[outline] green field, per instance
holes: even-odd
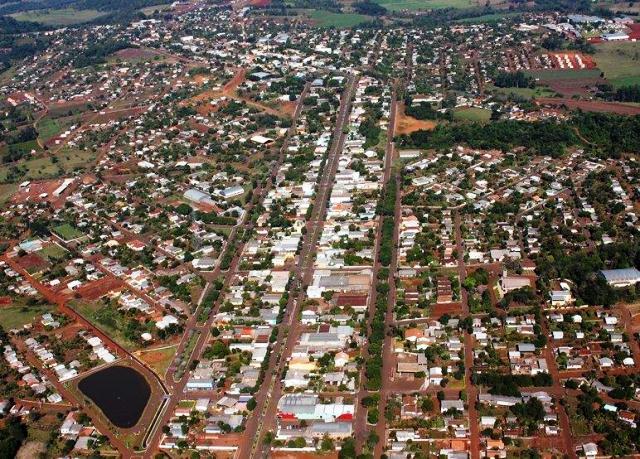
[[[3,145],[0,149],[0,154],[4,155],[9,152],[18,152],[23,155],[30,154],[33,150],[40,151],[41,149],[36,140],[29,140],[29,141],[11,144],[12,145]]]
[[[353,13],[335,13],[327,11],[315,10],[304,10],[304,12],[310,19],[314,21],[315,25],[319,27],[323,27],[347,28],[356,26],[364,22],[371,20],[371,17],[364,15]]]
[[[475,107],[470,107],[466,108],[462,108],[454,110],[454,118],[460,120],[465,120],[477,122],[486,122],[490,120],[491,114],[491,110]]]
[[[83,150],[77,150],[66,148],[62,148],[56,155],[59,164],[65,171],[69,172],[77,168],[85,168],[88,164],[90,162],[94,160],[96,156],[94,152]]]
[[[64,239],[65,241],[69,241],[83,236],[84,234],[69,224],[67,222],[63,224],[52,228],[52,231]]]
[[[92,151],[75,150],[64,148],[56,154],[55,161],[50,157],[44,157],[33,159],[19,161],[15,166],[11,165],[0,166],[0,183],[14,183],[28,180],[54,178],[77,169],[81,169],[86,168],[89,163],[95,159],[96,155]],[[11,175],[11,170],[19,172],[16,174]]]
[[[453,21],[456,23],[477,24],[483,23],[488,24],[498,22],[505,19],[520,15],[522,13],[514,12],[508,13],[498,13],[481,15],[481,16],[465,18]]]
[[[409,10],[413,11],[418,10],[439,9],[448,8],[468,8],[478,6],[478,3],[474,0],[376,0],[376,2],[388,9],[393,11],[404,10]]]
[[[55,119],[48,117],[44,118],[37,122],[36,126],[40,139],[45,142],[51,138],[58,135],[73,125],[78,123],[79,119],[73,116],[71,117],[59,118]]]
[[[640,42],[610,42],[597,45],[597,51],[595,55],[595,60],[598,66],[604,73],[605,78],[614,86],[617,87],[636,84],[640,84]]]
[[[10,166],[4,166],[0,167],[0,182],[19,182],[23,180],[28,180],[50,178],[60,175],[61,171],[59,167],[52,162],[50,158],[40,158],[36,159],[25,161],[19,163],[19,169],[25,173],[21,173],[16,176],[10,176]]]
[[[16,184],[2,184],[4,185],[0,185],[0,204],[4,203],[17,191],[18,187]]]
[[[68,253],[64,248],[57,244],[53,243],[45,246],[37,253],[40,255],[47,258],[50,261],[54,261],[63,259]]]
[[[0,307],[0,324],[6,331],[23,327],[24,325],[29,324],[38,316],[48,311],[49,307],[39,305],[41,306],[4,306]]]
[[[593,78],[599,78],[601,71],[598,69],[587,69],[583,70],[532,70],[523,72],[527,75],[543,81],[569,80]]]
[[[84,23],[90,21],[107,14],[106,12],[102,12],[90,9],[78,10],[68,8],[64,9],[56,9],[36,10],[17,13],[9,15],[19,21],[28,21],[40,23],[46,25],[57,25],[64,26]]]
[[[159,5],[154,5],[140,9],[139,11],[143,13],[144,15],[148,16],[153,15],[153,14],[156,10],[159,11],[164,11],[170,9],[170,5],[168,4],[157,4]]]
[[[130,350],[135,350],[139,348],[137,344],[129,340],[125,337],[123,332],[125,328],[125,320],[120,313],[111,307],[94,302],[89,302],[71,301],[70,306],[97,327],[105,332],[115,341],[122,346]]]
[[[555,92],[544,86],[538,86],[534,89],[528,88],[501,88],[495,87],[489,88],[499,94],[510,95],[518,97],[530,99],[536,97],[553,97],[557,94]]]

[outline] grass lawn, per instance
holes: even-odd
[[[62,224],[53,228],[51,230],[61,237],[66,241],[69,241],[84,236],[84,233],[81,232],[74,227],[67,223]]]
[[[425,10],[432,9],[455,8],[466,8],[478,6],[477,2],[474,0],[376,0],[376,2],[388,9],[394,11],[406,9],[407,10]]]
[[[23,327],[24,325],[32,323],[36,316],[40,315],[51,309],[47,306],[40,305],[38,306],[12,306],[0,307],[0,324],[3,328],[6,331]]]
[[[18,186],[15,184],[3,184],[5,185],[0,185],[0,204],[4,203],[18,190]]]
[[[90,9],[78,10],[69,8],[63,9],[48,9],[28,11],[12,14],[10,16],[19,21],[28,21],[40,23],[46,25],[59,25],[64,26],[84,23],[105,15],[108,13]]]
[[[302,10],[310,19],[314,21],[315,25],[319,27],[324,27],[347,28],[356,26],[371,19],[371,17],[364,15],[353,13],[335,13],[327,11],[315,10]]]
[[[454,110],[454,118],[460,120],[467,120],[477,122],[488,122],[491,116],[491,111],[487,109],[480,108],[474,107],[464,108]]]
[[[640,42],[608,42],[606,43],[598,44],[596,48],[595,60],[598,66],[604,73],[605,78],[615,87],[636,84],[640,84]]]

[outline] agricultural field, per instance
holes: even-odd
[[[598,44],[595,59],[599,68],[604,73],[604,77],[615,87],[637,84],[640,84],[640,42],[610,42]]]
[[[508,13],[496,13],[483,15],[475,17],[465,18],[454,21],[455,23],[470,24],[490,24],[498,22],[507,18],[517,16],[521,13],[515,12]]]
[[[40,23],[46,25],[56,25],[65,26],[79,24],[91,21],[108,13],[90,9],[78,10],[69,8],[63,9],[51,9],[27,11],[13,14],[10,16],[19,21],[27,21]]]
[[[347,28],[355,26],[366,21],[371,20],[371,17],[365,15],[353,13],[335,13],[327,11],[317,10],[304,10],[304,14],[308,16],[313,21],[316,26],[323,28],[335,27],[336,28]]]
[[[571,70],[556,70],[552,69],[542,70],[530,70],[525,72],[525,74],[532,76],[536,79],[539,84],[548,86],[549,90],[564,96],[569,97],[576,95],[588,95],[591,87],[607,82],[600,76],[601,70],[597,69]]]
[[[544,69],[542,70],[531,70],[525,71],[525,75],[531,76],[541,81],[546,81],[567,80],[578,79],[595,78],[599,77],[601,72],[597,69],[575,70],[560,70]]]
[[[419,10],[439,9],[448,8],[468,8],[478,6],[477,1],[473,0],[377,0],[376,2],[388,9],[393,11],[406,10],[414,11]]]

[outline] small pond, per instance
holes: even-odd
[[[78,386],[81,392],[95,403],[102,411],[113,425],[120,428],[129,428],[134,426],[139,420],[150,398],[151,389],[147,381],[139,372],[132,368],[124,366],[116,365],[104,369],[90,375],[81,380]]]

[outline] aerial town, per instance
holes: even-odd
[[[609,0],[230,0],[35,0],[0,3],[0,458],[427,459],[639,457],[640,453],[640,137],[640,2]]]

